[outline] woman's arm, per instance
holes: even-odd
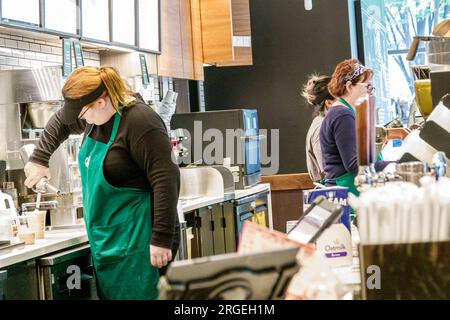
[[[358,173],[358,162],[357,158],[356,135],[355,118],[349,111],[340,115],[335,122],[334,129],[335,141],[345,169],[349,172],[355,175]]]
[[[180,174],[178,166],[172,160],[172,147],[166,130],[161,121],[161,128],[155,128],[149,129],[141,134],[140,138],[130,142],[130,152],[133,159],[145,173],[152,189],[153,193],[153,218],[154,216],[151,245],[155,246],[170,249],[172,245],[177,232],[176,229],[178,217],[177,208],[180,184]]]
[[[50,157],[53,153],[60,145],[63,142],[72,134],[80,134],[85,131],[86,126],[86,122],[83,120],[78,120],[74,124],[70,125],[66,125],[61,122],[60,117],[61,110],[59,110],[49,120],[39,141],[38,144],[30,158],[30,162],[32,162],[47,167]]]
[[[24,183],[28,188],[32,188],[44,177],[50,178],[49,164],[49,160],[54,151],[60,146],[60,144],[66,140],[70,134],[78,134],[83,132],[86,126],[86,122],[82,120],[78,120],[72,125],[65,125],[61,122],[60,117],[61,109],[50,118],[38,143],[38,144],[30,158],[28,163],[24,166],[24,171],[27,178]]]

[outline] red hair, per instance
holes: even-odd
[[[350,80],[348,80],[349,76],[353,75],[358,67],[362,66],[360,62],[356,59],[348,59],[341,62],[337,65],[333,74],[330,82],[328,85],[328,89],[331,95],[337,98],[345,95],[346,91],[346,85],[347,81],[350,81],[354,85],[359,82],[363,82],[369,79],[373,76],[373,72],[370,68],[365,68],[363,72]]]

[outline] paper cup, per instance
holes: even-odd
[[[35,234],[36,239],[43,239],[45,236],[45,229],[46,211],[32,211],[34,212],[27,213],[25,214],[30,232],[36,233]]]
[[[19,236],[19,240],[25,242],[26,245],[31,245],[35,243],[35,233],[33,232],[27,232],[25,233],[19,233],[18,236]]]

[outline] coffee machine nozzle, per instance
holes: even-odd
[[[40,194],[52,193],[58,195],[58,197],[61,193],[60,190],[49,183],[47,177],[46,179],[45,177],[40,180],[32,190],[40,196]],[[34,150],[35,146],[36,145],[30,144],[26,144],[20,148],[19,152],[24,163],[25,164],[28,162],[30,157]]]
[[[60,190],[52,185],[48,182],[47,178],[42,178],[36,185],[32,190],[36,193],[47,194],[45,193],[49,193],[56,194],[58,197],[61,193]]]

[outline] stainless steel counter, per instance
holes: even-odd
[[[270,191],[270,184],[268,183],[262,183],[250,188],[242,190],[235,190],[235,199],[237,200],[245,197],[250,195],[265,191]]]
[[[34,245],[19,246],[18,248],[4,254],[0,250],[0,269],[8,266],[38,257],[46,255],[57,251],[66,249],[81,244],[88,243],[87,233],[84,229],[69,230],[56,230],[46,231],[45,239],[37,239]],[[182,208],[184,213],[217,203],[229,200],[223,196],[221,197],[203,197],[182,202]],[[260,184],[251,188],[243,190],[236,190],[232,199],[240,199],[253,194],[270,190],[270,184]],[[272,220],[270,217],[270,225],[272,225]]]
[[[207,206],[217,203],[225,201],[230,200],[225,198],[224,196],[219,196],[215,197],[201,197],[190,200],[180,200],[182,205],[183,211],[184,213],[191,211]],[[234,195],[231,196],[231,199],[238,200],[250,195],[265,191],[270,191],[270,184],[266,183],[263,183],[247,189],[241,190],[235,190]]]
[[[76,230],[52,231],[46,231],[45,239],[37,239],[34,245],[28,245],[14,249],[12,251],[5,254],[0,254],[0,269],[11,265],[32,259],[74,246],[88,242],[86,231],[81,229]]]

